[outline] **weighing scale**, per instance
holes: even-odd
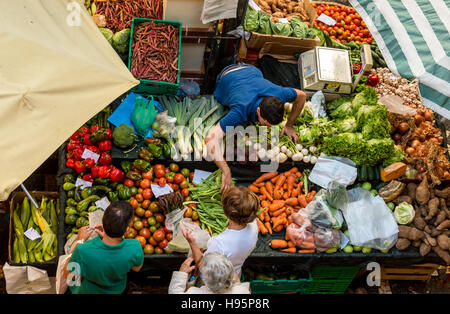
[[[322,47],[317,47],[301,54],[298,60],[300,83],[301,89],[307,91],[316,91],[320,90],[325,94],[333,95],[346,94],[352,94],[363,73],[371,69],[373,64],[370,46],[364,43],[361,49],[361,57],[362,67],[354,82],[352,80],[352,69],[350,59],[350,50]]]

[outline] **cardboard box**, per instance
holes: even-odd
[[[260,50],[259,54],[259,58],[261,58],[265,55],[269,55],[275,58],[281,62],[296,64],[298,59],[294,55],[313,49],[313,47],[306,45],[298,45],[294,46],[286,45],[276,42],[266,42]]]
[[[246,42],[246,46],[250,49],[260,49],[267,43],[278,43],[282,45],[289,46],[297,46],[312,49],[319,45],[320,41],[318,37],[314,39],[309,39],[293,37],[272,35],[260,34],[255,32],[251,32],[250,38]]]

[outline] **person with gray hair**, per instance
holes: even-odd
[[[190,275],[196,266],[191,266],[193,260],[192,256],[186,259],[181,266],[179,271],[174,271],[169,288],[169,294],[250,294],[249,283],[241,283],[237,275],[231,262],[224,254],[216,252],[211,252],[203,257],[200,269],[200,274],[205,285],[200,287],[191,287],[187,289],[187,286]]]

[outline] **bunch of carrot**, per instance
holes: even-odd
[[[276,171],[263,174],[249,186],[250,190],[258,194],[260,199],[262,209],[258,213],[257,221],[259,230],[263,235],[275,232],[279,232],[293,222],[290,215],[305,207],[308,203],[312,201],[317,191],[310,191],[306,196],[303,188],[302,173],[295,167],[281,174]]]

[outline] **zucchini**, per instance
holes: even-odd
[[[361,167],[357,167],[357,179],[358,181],[361,180]]]
[[[374,168],[372,167],[367,167],[367,180],[369,181],[373,181],[374,179]]]
[[[375,188],[377,191],[379,190],[388,184],[390,182],[382,182],[378,184]]]
[[[379,166],[378,164],[377,171],[377,180],[381,180],[381,172],[383,168],[381,164]]]
[[[361,170],[361,181],[367,181],[367,167],[366,165],[362,165]]]

